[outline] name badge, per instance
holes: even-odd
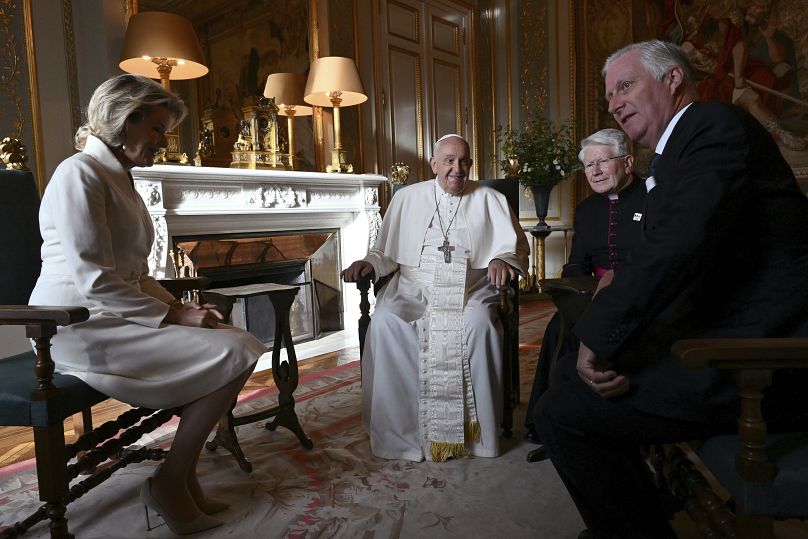
[[[633,217],[633,220],[636,221],[640,221],[642,217],[642,213],[635,213]]]

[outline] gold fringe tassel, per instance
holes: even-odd
[[[481,436],[481,429],[479,423],[475,421],[468,423],[464,423],[465,439],[470,441],[476,443],[480,442]]]
[[[449,457],[458,458],[468,456],[468,451],[463,443],[439,442],[432,441],[430,447],[432,460],[435,462],[441,462],[446,461]]]
[[[468,456],[469,452],[464,443],[446,442],[440,442],[432,441],[430,444],[431,457],[434,462],[445,462],[449,457],[458,458]],[[481,435],[480,423],[476,422],[466,423],[464,425],[465,438],[471,442],[479,442]]]

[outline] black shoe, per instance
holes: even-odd
[[[538,435],[532,426],[527,427],[527,431],[525,437],[528,442],[534,444],[541,444],[541,442]]]
[[[527,462],[531,463],[546,460],[549,456],[545,447],[540,444],[538,448],[531,450],[527,455]]]

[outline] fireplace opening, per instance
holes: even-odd
[[[339,257],[340,250],[338,229],[295,232],[232,234],[174,237],[174,248],[185,265],[180,271],[188,274],[205,276],[211,279],[211,289],[262,283],[288,284],[300,287],[290,313],[291,332],[295,343],[316,339],[326,333],[343,329]],[[208,294],[206,298],[219,305],[232,324],[247,330],[271,348],[274,343],[275,315],[267,295],[236,300],[235,304],[222,296]]]

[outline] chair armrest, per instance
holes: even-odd
[[[690,368],[701,368],[707,366],[722,369],[765,369],[788,368],[808,368],[808,338],[792,337],[794,338],[732,338],[690,339],[677,341],[672,347],[671,352]]]
[[[56,326],[65,326],[85,321],[89,318],[89,312],[87,308],[74,306],[43,306],[1,305],[0,310],[0,325],[26,325],[26,337],[34,340],[37,358],[34,369],[37,385],[36,389],[32,392],[32,399],[37,400],[45,399],[50,393],[56,389],[52,382],[55,366],[50,353],[50,340],[56,333]]]
[[[512,300],[516,297],[518,290],[518,278],[511,280],[502,288],[498,288],[498,311],[501,317],[509,317],[515,310],[514,302]]]
[[[83,307],[65,306],[34,306],[12,305],[0,305],[0,325],[16,325],[45,324],[63,326],[85,321],[89,318],[89,310]]]
[[[375,278],[375,274],[372,270],[371,272],[364,276],[359,277],[356,282],[357,288],[361,291],[368,292],[370,288],[370,285],[374,282]]]
[[[209,287],[210,282],[210,278],[203,276],[196,276],[198,277],[168,278],[158,279],[158,282],[175,297],[180,298],[184,292],[196,290],[203,290]]]
[[[541,279],[541,285],[542,291],[550,296],[563,317],[568,328],[572,327],[578,320],[591,302],[592,296],[597,287],[598,279],[593,276],[578,276],[553,279]]]
[[[767,455],[766,448],[767,427],[762,410],[763,390],[772,383],[772,370],[784,368],[808,368],[808,338],[727,338],[677,340],[671,348],[672,354],[680,359],[689,368],[709,367],[734,370],[739,393],[741,407],[738,422],[738,433],[741,440],[741,451],[736,455],[735,468],[741,478],[752,483],[771,484],[776,474],[776,467]]]
[[[567,277],[547,279],[540,279],[541,289],[551,295],[555,290],[583,294],[593,294],[597,287],[599,279],[593,276],[577,276],[573,277]]]

